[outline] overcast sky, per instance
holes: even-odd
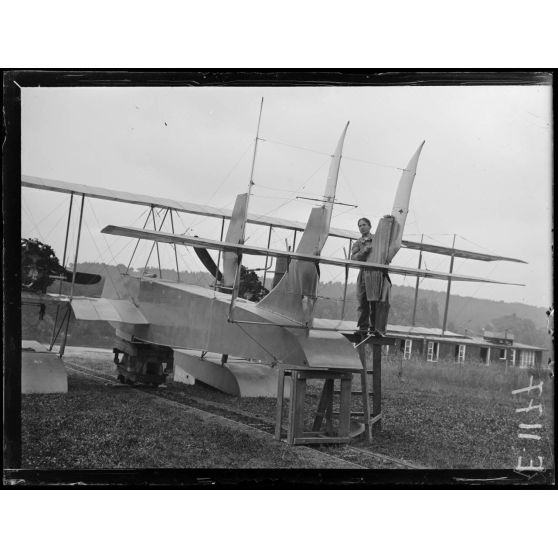
[[[547,307],[551,302],[551,202],[552,195],[551,92],[550,86],[404,87],[159,88],[23,88],[22,93],[22,173],[30,175],[231,208],[236,195],[247,190],[260,101],[265,97],[255,170],[250,212],[306,221],[313,202],[295,199],[297,195],[320,195],[325,187],[329,158],[347,121],[351,121],[346,137],[337,191],[338,201],[359,207],[336,206],[331,226],[354,229],[359,216],[370,216],[374,229],[380,216],[390,212],[400,174],[422,140],[426,140],[418,166],[404,238],[450,246],[456,233],[456,247],[524,259],[528,264],[477,262],[457,259],[453,272],[522,284],[526,287],[453,283],[452,293]],[[86,202],[79,260],[128,264],[135,242],[98,233],[107,224],[142,226],[146,216],[144,208],[93,200]],[[69,196],[22,189],[22,235],[37,237],[51,244],[61,259]],[[219,221],[184,214],[175,224],[178,231],[218,238],[220,227]],[[449,271],[449,258],[425,253],[423,261],[429,269]],[[418,262],[418,252],[402,249],[392,263],[415,268]],[[265,245],[268,230],[250,226],[247,243]],[[187,248],[180,249],[180,268],[201,269]],[[322,254],[343,257],[344,242],[329,240]],[[144,266],[149,250],[149,244],[143,241],[132,266]],[[323,269],[322,280],[343,280],[343,269]],[[272,237],[272,246],[284,249],[287,232],[277,230]],[[161,249],[163,264],[172,267],[175,259],[168,246]],[[424,279],[423,288],[445,290],[445,283]],[[391,277],[397,284],[414,285],[414,278]]]

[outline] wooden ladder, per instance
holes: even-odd
[[[373,434],[380,432],[382,427],[382,396],[381,374],[382,346],[395,344],[395,340],[384,337],[372,337],[357,347],[358,353],[363,366],[359,372],[361,381],[362,412],[364,424],[364,436],[367,441],[371,443]],[[361,413],[352,412],[351,416],[360,416]],[[372,374],[372,384],[370,387],[369,374]],[[372,399],[372,405],[370,405],[370,399]]]

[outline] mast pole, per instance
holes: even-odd
[[[246,216],[248,211],[249,200],[252,190],[253,184],[254,186],[253,178],[255,166],[259,136],[260,126],[263,107],[264,98],[262,97],[261,101],[256,134],[254,145],[254,149],[251,167],[250,178],[248,188],[248,195],[246,199]],[[243,230],[243,241],[244,239],[244,228]]]
[[[259,114],[256,135],[254,143],[254,149],[251,167],[250,177],[246,199],[245,212],[245,217],[247,221],[249,201],[252,190],[254,184],[253,180],[255,165],[258,144],[261,120],[264,99],[262,96]],[[240,270],[242,255],[240,252],[237,257],[237,271],[235,275],[235,279],[232,292],[228,318],[230,322],[234,321],[233,317],[235,302],[238,295],[240,284],[240,277],[241,275]],[[240,244],[244,244],[245,238],[245,234],[246,220],[243,227],[242,227]]]

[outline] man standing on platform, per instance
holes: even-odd
[[[358,316],[357,327],[359,333],[366,334],[370,328],[371,323],[370,318],[371,305],[366,294],[365,275],[366,271],[361,269],[358,275],[356,287],[356,291],[358,306]],[[372,250],[373,237],[370,232],[371,228],[371,223],[368,218],[364,217],[358,220],[359,231],[362,235],[360,239],[356,240],[352,247],[351,254],[351,259],[361,261],[367,261],[369,255]]]
[[[357,323],[358,333],[362,335],[372,334],[382,337],[385,333],[389,308],[389,299],[391,283],[388,275],[384,271],[366,270],[360,270],[357,281],[358,319]],[[394,218],[390,215],[386,215],[379,221],[375,235],[370,234],[371,224],[369,219],[365,218],[359,219],[358,224],[362,237],[356,241],[351,251],[351,259],[387,265],[389,261],[388,253]]]

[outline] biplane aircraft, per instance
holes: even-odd
[[[515,259],[408,241],[402,238],[414,179],[423,142],[402,172],[391,213],[380,221],[375,237],[375,248],[367,261],[325,257],[320,254],[329,235],[354,242],[359,233],[331,227],[332,210],[336,201],[336,188],[347,124],[332,155],[323,198],[311,211],[306,224],[275,217],[253,215],[248,211],[252,176],[246,193],[239,194],[232,211],[184,202],[29,176],[22,176],[22,186],[80,196],[87,197],[141,205],[170,212],[182,212],[229,220],[226,236],[217,239],[109,224],[102,229],[103,233],[159,243],[193,247],[215,277],[215,285],[207,287],[125,273],[115,282],[106,280],[101,298],[74,296],[41,295],[42,302],[59,300],[67,305],[66,320],[70,320],[70,308],[77,320],[101,320],[109,322],[115,328],[116,338],[114,348],[119,377],[123,382],[143,381],[158,384],[164,381],[166,370],[174,364],[188,374],[223,390],[243,395],[275,395],[277,368],[290,367],[362,369],[363,363],[354,345],[355,322],[314,317],[314,312],[321,265],[339,266],[345,270],[345,296],[349,269],[451,281],[476,281],[489,283],[514,284],[462,275],[392,265],[391,261],[400,248],[434,252],[455,257],[492,261],[497,260],[520,261]],[[276,272],[270,292],[258,302],[239,298],[241,261],[246,254],[276,259]],[[303,232],[299,242],[288,250],[245,244],[246,223]],[[219,255],[217,263],[208,256],[207,250],[216,250]],[[254,159],[258,140],[256,135]]]

